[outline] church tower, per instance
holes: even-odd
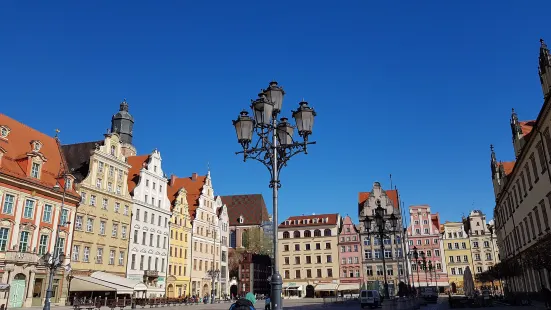
[[[125,98],[120,104],[119,112],[118,112],[112,116],[111,127],[111,132],[119,135],[121,143],[122,149],[123,154],[127,157],[136,155],[136,148],[132,145],[133,131],[134,119],[132,115],[128,112],[129,106]]]
[[[539,65],[538,69],[539,69],[540,82],[542,87],[542,91],[545,99],[548,97],[551,91],[551,54],[548,48],[543,39],[540,39],[540,44]]]

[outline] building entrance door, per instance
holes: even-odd
[[[41,306],[42,302],[43,296],[42,296],[44,279],[40,278],[36,278],[34,283],[32,301],[32,306]]]
[[[23,302],[25,297],[26,276],[23,274],[17,274],[14,279],[10,284],[10,288],[9,307],[14,308],[18,308],[23,306]]]

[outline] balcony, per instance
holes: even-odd
[[[149,277],[158,277],[159,275],[158,271],[156,270],[144,270],[144,276]]]
[[[24,252],[11,251],[7,251],[6,253],[5,251],[5,259],[6,263],[30,264],[38,264],[39,258],[39,257],[36,253]]]

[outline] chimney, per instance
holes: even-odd
[[[193,172],[195,173],[192,173],[192,178],[191,176],[192,181],[196,181],[197,179],[197,175],[198,177],[197,173]]]
[[[176,180],[177,177],[175,176],[177,175],[171,174],[170,181],[169,185],[172,186],[174,186],[174,184]]]

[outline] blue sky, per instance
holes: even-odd
[[[136,121],[133,138],[141,155],[157,147],[162,153],[165,173],[185,176],[194,172],[205,173],[210,162],[216,194],[262,193],[271,208],[268,172],[256,162],[244,163],[234,152],[240,150],[231,121],[272,78],[280,82],[287,92],[283,107],[287,117],[303,97],[318,111],[313,138],[319,143],[307,154],[293,158],[281,174],[280,221],[290,215],[331,212],[357,217],[357,193],[370,190],[375,180],[388,189],[390,173],[406,205],[429,204],[446,220],[457,220],[473,207],[491,213],[494,201],[489,170],[489,144],[494,143],[499,159],[508,160],[513,157],[509,120],[512,106],[523,120],[536,118],[543,100],[536,69],[540,36],[551,42],[548,13],[551,9],[550,1],[329,1],[4,1],[0,2],[0,111],[51,135],[59,127],[63,144],[101,139],[122,99],[126,97]]]

